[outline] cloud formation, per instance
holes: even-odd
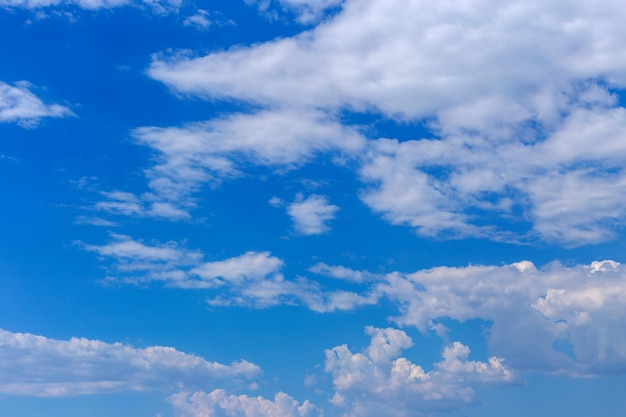
[[[0,81],[0,122],[12,122],[26,128],[36,127],[40,120],[47,117],[58,118],[72,116],[75,114],[68,108],[57,104],[46,104],[39,98],[31,92],[32,85],[24,80],[11,85]]]
[[[350,154],[357,152],[364,146],[365,140],[356,129],[344,126],[321,112],[305,110],[290,109],[277,111],[265,111],[249,114],[232,114],[224,117],[177,127],[142,127],[134,130],[132,134],[138,144],[146,146],[154,151],[154,164],[145,170],[149,191],[138,196],[121,190],[103,194],[105,199],[95,204],[95,209],[119,215],[166,218],[172,220],[190,219],[189,211],[197,206],[193,195],[204,187],[217,185],[226,179],[241,177],[248,166],[262,166],[287,171],[303,165],[321,153]]]
[[[144,0],[140,1],[130,0],[0,0],[0,8],[14,9],[41,10],[56,8],[64,8],[77,7],[81,9],[94,11],[106,9],[112,9],[131,5],[138,6],[146,6],[158,13],[167,13],[178,10],[182,2],[181,0]]]
[[[181,393],[173,395],[168,399],[175,411],[177,417],[314,417],[323,415],[307,400],[301,404],[288,395],[282,392],[277,393],[273,401],[260,397],[251,397],[244,395],[228,395],[223,389],[217,389],[209,393],[199,391],[192,394],[186,393]]]
[[[488,346],[497,356],[507,358],[510,367],[522,372],[537,371],[584,376],[626,372],[625,328],[626,306],[626,267],[614,261],[605,261],[567,267],[555,262],[538,269],[529,261],[500,266],[439,267],[408,274],[399,273],[377,274],[319,263],[310,268],[313,273],[350,281],[358,287],[349,291],[325,286],[315,280],[305,277],[285,278],[281,271],[285,262],[267,252],[249,252],[224,260],[205,262],[203,253],[185,248],[174,242],[146,244],[125,236],[112,234],[114,241],[102,246],[82,244],[85,249],[99,254],[107,265],[109,274],[104,283],[143,285],[158,283],[171,287],[202,290],[207,292],[207,302],[214,307],[242,306],[252,308],[265,308],[277,305],[303,306],[317,312],[349,311],[357,308],[374,305],[385,299],[397,307],[399,314],[391,320],[402,326],[414,326],[423,332],[433,331],[445,338],[445,320],[463,322],[476,319],[484,321],[488,331],[486,335]]]
[[[452,411],[474,402],[474,392],[469,384],[498,383],[510,383],[518,380],[514,374],[504,366],[503,360],[495,357],[490,358],[488,363],[468,360],[470,349],[457,341],[446,346],[442,354],[443,360],[435,364],[433,371],[425,372],[423,368],[400,356],[401,351],[414,345],[411,339],[404,331],[391,328],[383,329],[368,327],[365,332],[372,337],[370,345],[360,353],[352,353],[346,345],[339,346],[326,351],[325,371],[331,374],[336,392],[332,400],[335,405],[346,409],[345,417],[376,417],[382,415],[405,416],[431,416],[438,412]]]
[[[287,208],[287,212],[294,222],[294,227],[299,234],[306,235],[314,235],[321,234],[330,230],[330,228],[327,223],[335,217],[335,213],[340,209],[337,206],[330,204],[325,196],[317,195],[313,194],[305,198],[302,194],[298,194],[295,201],[290,204]]]
[[[119,343],[109,343],[81,338],[73,338],[69,340],[57,340],[27,333],[14,333],[0,329],[0,378],[0,392],[5,394],[46,397],[61,397],[114,392],[158,390],[169,391],[183,387],[191,388],[212,385],[217,381],[252,378],[260,372],[259,367],[244,360],[227,365],[207,361],[200,357],[184,353],[170,347],[156,346],[137,348]]]
[[[357,173],[364,184],[361,200],[391,223],[408,225],[426,237],[479,237],[512,241],[538,239],[570,247],[612,239],[626,220],[623,162],[626,156],[622,147],[626,121],[614,91],[626,87],[625,61],[620,40],[626,35],[622,22],[626,11],[619,2],[596,3],[566,0],[548,4],[537,1],[496,1],[452,2],[345,0],[340,11],[323,24],[292,37],[195,56],[189,52],[155,56],[147,73],[179,93],[210,99],[235,99],[263,107],[267,113],[285,114],[283,108],[322,113],[339,123],[343,111],[378,114],[395,121],[424,123],[432,131],[429,138],[416,137],[404,142],[375,137],[364,154],[353,155],[361,166]]]
[[[626,335],[623,319],[626,288],[626,269],[614,261],[593,262],[589,265],[567,267],[555,262],[538,270],[531,262],[525,261],[503,266],[470,266],[462,268],[439,267],[405,275],[394,273],[388,275],[378,290],[398,305],[401,314],[393,320],[403,326],[414,326],[423,331],[440,330],[444,320],[463,322],[473,319],[485,320],[488,324],[487,341],[490,349],[497,355],[507,358],[509,365],[515,369],[527,371],[538,370],[546,372],[563,373],[575,376],[620,373],[626,371],[626,352],[623,348]]]
[[[378,297],[373,294],[358,294],[350,291],[325,289],[317,282],[301,277],[294,279],[286,279],[281,272],[284,262],[270,253],[249,251],[241,255],[222,260],[205,262],[203,252],[186,249],[176,242],[159,243],[155,242],[148,244],[135,240],[128,236],[113,233],[111,242],[104,245],[89,245],[77,242],[84,249],[98,254],[105,263],[109,275],[101,282],[113,285],[127,284],[132,285],[148,285],[154,283],[160,283],[167,287],[203,290],[209,294],[208,304],[215,307],[242,306],[252,308],[265,308],[276,305],[303,305],[317,312],[330,312],[338,310],[351,310],[359,306],[376,304]]]

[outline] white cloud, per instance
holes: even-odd
[[[283,261],[275,257],[271,256],[269,252],[248,252],[240,256],[221,261],[209,262],[203,264],[193,269],[192,273],[196,274],[205,281],[209,282],[214,281],[216,286],[223,285],[224,281],[230,284],[240,285],[246,281],[251,281],[262,280],[268,275],[277,273],[283,265]]]
[[[101,341],[75,338],[66,341],[52,339],[27,333],[13,333],[0,329],[0,355],[3,359],[0,363],[0,392],[5,394],[46,397],[57,397],[128,391],[167,390],[202,387],[220,380],[250,379],[260,372],[258,366],[246,361],[240,361],[227,365],[207,361],[200,357],[184,353],[170,347],[156,346],[137,348],[119,343],[110,344]]]
[[[623,139],[626,129],[626,117],[611,89],[626,87],[626,61],[620,40],[626,36],[623,24],[626,12],[619,2],[597,3],[566,0],[556,2],[478,0],[471,2],[452,2],[346,0],[339,13],[321,25],[296,36],[196,57],[188,53],[155,57],[148,74],[179,92],[212,99],[223,98],[242,100],[265,107],[270,114],[276,109],[295,108],[325,113],[332,119],[342,110],[379,112],[392,119],[424,122],[433,130],[432,140],[416,139],[403,143],[381,140],[372,143],[358,173],[367,186],[362,195],[363,201],[394,224],[410,225],[421,235],[443,237],[479,236],[500,240],[540,239],[571,246],[610,240],[626,218]],[[284,5],[327,6],[326,2],[283,1]]]
[[[220,97],[231,97],[265,103],[297,103],[314,108],[341,105],[351,107],[374,106],[389,115],[400,114],[410,118],[431,117],[483,102],[484,114],[492,122],[515,122],[537,112],[541,100],[542,115],[549,115],[549,98],[557,101],[551,106],[558,106],[558,98],[575,83],[602,75],[612,83],[626,82],[621,71],[625,63],[620,40],[626,30],[620,24],[625,11],[617,2],[608,2],[601,5],[565,0],[554,3],[482,0],[469,3],[457,1],[439,4],[422,1],[397,1],[347,0],[341,13],[330,21],[298,36],[196,58],[176,56],[169,59],[157,58],[149,70],[151,75],[182,92]],[[504,109],[499,105],[501,101],[511,104]],[[488,122],[484,120],[471,120],[471,124]],[[511,108],[521,109],[511,114]]]
[[[297,17],[296,20],[301,23],[306,24],[314,23],[323,18],[326,10],[332,8],[336,8],[342,4],[343,0],[262,0],[245,0],[246,4],[256,4],[260,11],[271,17],[277,14],[270,11],[270,6],[275,3],[281,8],[287,11],[295,13]]]
[[[314,273],[338,279],[361,283],[369,281],[382,279],[380,276],[366,271],[361,271],[355,270],[341,266],[332,266],[321,262],[312,266],[309,270]]]
[[[138,197],[129,193],[118,191],[104,194],[106,199],[96,204],[95,208],[116,214],[134,216],[161,217],[173,220],[190,219],[189,211],[197,205],[192,195],[207,185],[215,186],[225,179],[243,176],[242,167],[250,164],[287,170],[299,167],[321,152],[353,153],[364,147],[364,139],[355,129],[345,127],[322,113],[314,111],[291,110],[281,111],[263,111],[252,114],[235,114],[205,122],[170,128],[144,127],[136,129],[132,134],[138,143],[155,150],[154,165],[145,171],[150,191]]]
[[[94,11],[104,9],[112,9],[132,5],[140,7],[146,6],[151,8],[153,12],[163,14],[177,11],[181,4],[181,0],[144,0],[140,1],[130,0],[0,0],[0,8],[16,9],[15,8],[37,11],[53,8],[62,8],[77,7],[82,9]]]
[[[202,9],[198,9],[196,14],[188,17],[183,21],[183,26],[189,26],[197,28],[199,30],[206,30],[213,25],[210,15],[210,13]]]
[[[405,276],[397,273],[389,274],[377,289],[398,305],[401,314],[394,319],[398,324],[415,326],[424,332],[441,325],[440,320],[453,320],[462,322],[472,319],[480,319],[488,322],[489,330],[487,340],[490,349],[498,356],[506,357],[512,368],[525,371],[537,370],[575,375],[588,375],[622,373],[626,371],[626,328],[623,317],[626,317],[626,268],[612,261],[565,267],[556,262],[537,270],[532,263],[525,261],[505,266],[470,266],[462,268],[440,267],[416,272]],[[571,353],[557,348],[558,344],[571,347]]]
[[[199,391],[192,394],[186,393],[181,393],[173,395],[168,399],[175,411],[177,417],[307,417],[322,416],[321,412],[316,409],[309,401],[305,401],[301,404],[288,395],[282,392],[277,393],[273,401],[260,397],[251,397],[244,395],[228,395],[223,389],[217,389],[209,393]]]
[[[501,266],[438,267],[409,274],[393,273],[378,275],[319,263],[310,268],[312,272],[351,281],[359,287],[350,291],[323,286],[320,282],[302,277],[287,280],[282,273],[283,261],[267,252],[248,252],[228,259],[206,262],[202,253],[185,248],[175,242],[146,244],[121,235],[112,234],[114,241],[102,246],[82,244],[85,249],[99,254],[107,266],[109,276],[104,283],[140,285],[160,282],[165,286],[202,290],[207,293],[207,302],[214,307],[242,306],[252,308],[265,308],[277,305],[303,306],[317,312],[347,311],[379,303],[382,298],[387,299],[397,306],[399,313],[393,320],[401,326],[414,326],[423,332],[433,331],[445,338],[447,331],[442,321],[451,320],[462,322],[474,319],[484,320],[489,331],[486,336],[489,349],[499,357],[506,357],[513,369],[526,372],[535,370],[573,375],[594,375],[626,372],[626,294],[626,267],[612,261],[566,267],[556,262],[539,269],[527,261]]]
[[[108,275],[102,283],[115,284],[146,285],[152,283],[161,283],[168,287],[204,290],[210,294],[207,302],[214,307],[243,306],[253,308],[264,308],[280,304],[303,305],[317,312],[330,312],[338,310],[351,310],[359,306],[376,304],[379,296],[373,293],[359,294],[353,292],[340,290],[326,290],[318,283],[299,276],[296,280],[286,280],[281,272],[284,262],[268,252],[249,252],[223,260],[208,262],[203,261],[204,256],[203,252],[190,250],[175,242],[145,244],[126,235],[111,234],[113,241],[104,245],[88,245],[78,241],[81,247],[88,251],[97,253],[106,264]]]
[[[384,329],[369,327],[365,330],[371,337],[371,344],[361,353],[352,353],[345,344],[326,351],[325,371],[331,374],[336,392],[332,400],[335,405],[346,409],[345,417],[377,417],[381,415],[400,416],[430,416],[437,412],[452,411],[470,403],[474,402],[474,392],[469,384],[495,383],[511,383],[519,379],[504,366],[502,359],[491,357],[487,363],[468,360],[470,349],[456,341],[443,350],[443,360],[435,364],[433,371],[425,372],[423,368],[404,357],[400,357],[401,351],[414,345],[411,339],[404,331],[390,328]]]
[[[24,80],[16,83],[12,86],[6,83],[0,81],[0,122],[13,122],[23,127],[35,127],[42,118],[49,117],[56,117],[54,118],[73,116],[74,114],[69,108],[56,104],[45,104],[43,101],[30,91],[32,85]]]
[[[573,110],[543,141],[524,143],[516,141],[494,141],[471,135],[451,135],[441,140],[411,140],[402,143],[394,140],[379,140],[372,143],[360,171],[362,180],[371,185],[362,195],[363,201],[394,224],[405,224],[414,227],[419,234],[427,236],[481,236],[509,240],[537,238],[569,246],[600,242],[614,237],[615,229],[624,224],[626,209],[622,197],[626,192],[626,174],[622,167],[626,157],[626,148],[620,145],[626,135],[626,113],[624,109],[580,109]],[[508,225],[508,229],[494,226],[494,217]]]
[[[323,234],[331,229],[326,223],[335,218],[335,214],[340,208],[327,202],[327,198],[324,196],[312,194],[305,199],[302,194],[298,194],[295,201],[290,204],[287,208],[287,212],[294,222],[294,227],[300,234],[307,235]]]

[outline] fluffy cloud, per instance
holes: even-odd
[[[229,365],[211,362],[197,356],[183,353],[171,347],[155,346],[144,348],[137,348],[119,343],[110,344],[96,340],[73,338],[66,341],[53,339],[26,333],[13,333],[0,329],[0,355],[3,359],[0,363],[0,392],[5,394],[50,397],[56,397],[125,391],[172,390],[182,386],[190,388],[205,386],[220,380],[255,377],[260,371],[257,366],[246,361],[239,361]]]
[[[42,118],[49,117],[65,117],[74,115],[72,111],[66,107],[56,104],[46,104],[29,90],[33,87],[30,83],[23,81],[15,83],[13,86],[0,81],[0,122],[14,122],[23,127],[35,127]]]
[[[408,415],[428,416],[434,413],[453,410],[473,402],[473,390],[469,384],[484,383],[508,383],[516,381],[517,377],[503,365],[503,360],[495,357],[490,358],[488,363],[468,360],[470,349],[456,341],[443,350],[443,360],[435,364],[433,371],[425,372],[423,368],[400,356],[402,350],[411,347],[413,343],[410,337],[403,331],[391,328],[383,329],[369,327],[365,330],[371,337],[371,344],[361,353],[352,353],[345,344],[326,351],[325,371],[331,374],[336,392],[332,401],[336,405],[347,409],[345,416],[356,416],[371,417],[383,415],[402,416]]]
[[[249,397],[245,395],[228,395],[224,390],[218,389],[208,393],[202,392],[174,394],[169,398],[177,417],[313,417],[322,415],[309,401],[305,401],[301,404],[288,395],[282,392],[276,394],[274,401],[260,397]]]
[[[337,206],[330,204],[325,196],[317,195],[311,195],[306,198],[301,194],[298,194],[295,201],[290,204],[287,208],[287,212],[293,221],[296,231],[304,235],[310,235],[321,234],[330,230],[330,228],[326,223],[335,217],[335,213],[340,209]]]
[[[323,286],[320,282],[303,277],[287,280],[281,272],[283,261],[267,252],[250,252],[223,260],[206,262],[201,252],[187,249],[174,242],[146,244],[121,235],[113,235],[114,241],[106,245],[82,245],[87,250],[99,254],[108,265],[109,275],[103,282],[140,285],[156,282],[172,287],[204,290],[208,295],[207,303],[216,307],[239,306],[262,308],[278,305],[300,305],[317,312],[345,311],[376,304],[386,298],[398,307],[399,314],[392,319],[401,326],[414,326],[423,332],[435,331],[445,336],[445,319],[463,322],[474,319],[484,320],[489,331],[486,337],[489,347],[496,355],[507,358],[511,367],[521,371],[538,371],[583,375],[621,373],[626,371],[626,327],[623,319],[626,315],[626,268],[612,260],[568,267],[553,262],[538,270],[529,260],[502,266],[437,267],[409,274],[393,273],[379,275],[321,263],[310,268],[313,273],[349,280],[358,287],[350,291]]]
[[[440,140],[412,140],[404,142],[383,139],[372,143],[360,171],[361,180],[373,186],[362,194],[363,201],[394,224],[406,224],[416,228],[419,234],[427,236],[482,236],[506,240],[522,239],[531,240],[539,238],[569,246],[594,243],[612,238],[616,227],[623,225],[626,209],[622,197],[626,192],[626,174],[622,167],[626,157],[626,149],[621,145],[626,134],[626,111],[622,108],[603,108],[599,109],[577,109],[563,119],[562,124],[541,141],[522,143],[515,141],[493,141],[474,136],[452,135]],[[494,218],[507,225],[505,229],[494,227]]]
[[[394,224],[409,224],[421,235],[444,237],[480,236],[500,240],[541,239],[570,246],[609,240],[626,219],[623,163],[626,155],[622,147],[626,117],[612,91],[626,86],[626,60],[620,44],[626,33],[622,23],[626,10],[620,2],[596,3],[566,0],[556,2],[475,0],[450,2],[346,0],[339,13],[323,24],[293,37],[199,56],[186,53],[155,57],[148,74],[180,93],[212,98],[240,99],[266,108],[269,113],[287,108],[306,109],[336,117],[343,110],[378,113],[395,120],[426,122],[432,132],[432,139],[414,138],[406,143],[384,140],[373,141],[361,162],[360,177],[367,187],[362,194],[363,201]],[[326,2],[283,1],[292,5],[327,6]]]
[[[626,340],[624,321],[626,295],[626,269],[616,262],[607,261],[569,267],[554,262],[539,270],[529,261],[502,266],[471,266],[463,268],[440,267],[405,275],[396,273],[388,275],[378,289],[398,304],[401,314],[394,319],[398,324],[415,326],[424,332],[441,326],[440,320],[453,320],[461,322],[472,319],[482,319],[490,324],[487,340],[491,350],[500,356],[506,357],[513,368],[527,371],[536,370],[581,375],[620,373],[626,371],[626,351],[623,347]],[[570,346],[571,353],[557,346]]]

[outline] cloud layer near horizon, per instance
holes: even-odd
[[[181,352],[171,347],[157,346],[138,348],[120,343],[110,343],[82,338],[72,338],[68,340],[57,340],[27,333],[14,333],[0,329],[0,393],[15,395],[45,397],[61,397],[114,392],[159,390],[168,392],[183,387],[196,388],[236,379],[249,379],[259,374],[261,368],[245,360],[234,362],[230,365],[207,361],[200,357]]]

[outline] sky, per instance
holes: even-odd
[[[14,417],[476,417],[622,416],[626,405],[626,98],[626,2],[611,0],[403,0],[0,0],[0,415]]]

